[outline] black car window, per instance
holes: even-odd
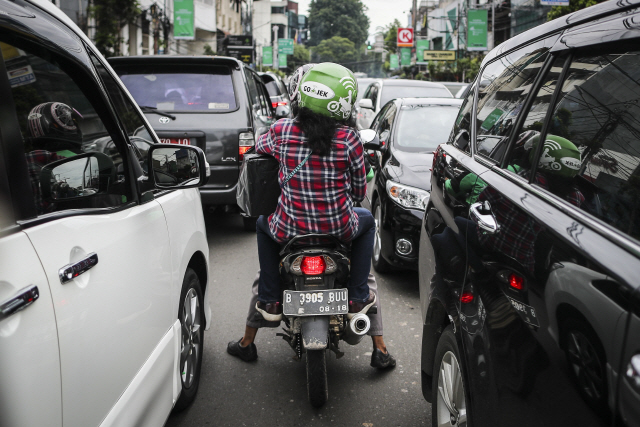
[[[384,106],[383,106],[381,110],[376,116],[372,122],[370,126],[370,129],[372,129],[379,133],[379,129],[380,123],[385,114],[387,110],[392,104],[393,103],[390,103]]]
[[[557,102],[550,113],[549,131],[544,137],[544,144],[537,149],[538,158],[536,175],[544,178],[543,182],[534,179],[535,184],[553,193],[563,200],[588,212],[633,238],[640,240],[640,224],[637,219],[640,208],[640,97],[640,51],[635,43],[604,50],[579,52],[574,55],[559,94]],[[534,140],[531,148],[536,149],[538,144]]]
[[[547,72],[534,98],[521,127],[516,133],[515,141],[508,158],[507,165],[514,165],[514,168],[508,168],[509,171],[514,172],[523,177],[528,178],[530,169],[530,162],[528,157],[531,152],[531,142],[534,137],[538,136],[542,129],[543,123],[548,112],[552,97],[555,90],[567,56],[563,55],[555,58],[551,67]],[[561,131],[555,127],[563,121],[559,118],[552,123],[553,133],[557,133]]]
[[[256,114],[260,114],[261,107],[260,98],[260,94],[257,88],[256,83],[251,72],[245,69],[245,76],[249,90],[250,101],[252,105],[252,109]]]
[[[231,68],[226,66],[200,65],[191,65],[187,67],[181,64],[166,64],[161,66],[149,64],[123,67],[116,65],[116,71],[123,82],[140,107],[151,107],[163,111],[191,111],[219,113],[232,111],[237,108]]]
[[[501,160],[514,124],[531,89],[537,75],[548,55],[548,48],[541,43],[535,43],[500,58],[486,66],[483,70],[479,80],[478,101],[476,113],[476,153],[483,156],[497,161]]]
[[[398,132],[394,143],[397,148],[404,151],[415,152],[425,152],[435,150],[439,144],[446,142],[448,136],[455,120],[458,110],[458,106],[442,105],[406,105],[401,107],[400,114],[398,118]]]
[[[132,104],[130,100],[125,94],[115,80],[95,55],[90,54],[93,63],[100,76],[123,125],[131,143],[135,149],[136,154],[140,163],[146,171],[145,163],[149,148],[155,143],[137,107]]]
[[[380,141],[386,144],[390,143],[389,142],[390,136],[392,130],[393,122],[395,118],[397,111],[397,107],[395,103],[391,103],[385,113],[382,117],[380,121],[379,130],[379,137]]]
[[[477,79],[469,91],[460,108],[449,137],[448,143],[469,154],[470,152],[470,138],[471,131],[470,127],[471,119],[470,121],[472,107],[475,94],[475,88],[477,84]]]
[[[264,85],[258,76],[256,74],[255,78],[256,82],[256,86],[258,90],[261,110],[261,114],[266,117],[272,117],[271,110],[271,101],[268,93]]]
[[[379,85],[375,84],[371,86],[371,90],[368,97],[369,98],[371,99],[374,110],[374,112],[377,104],[378,93],[379,91]],[[383,105],[385,104],[380,104]]]
[[[102,208],[119,206],[131,200],[130,186],[128,182],[122,147],[114,142],[102,119],[107,114],[98,87],[87,72],[76,65],[40,47],[33,47],[16,40],[8,41],[1,40],[4,36],[0,36],[1,53],[10,76],[11,91],[15,107],[15,111],[22,135],[22,144],[37,215],[70,209]],[[13,175],[12,180],[22,179]]]

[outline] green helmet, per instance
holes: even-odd
[[[345,120],[350,117],[357,95],[357,82],[352,72],[343,66],[333,63],[322,63],[315,66],[305,74],[299,85],[298,98],[299,106],[308,108],[314,112],[339,120]]]
[[[547,135],[538,164],[538,168],[542,171],[566,178],[572,178],[576,176],[581,166],[581,156],[580,152],[572,142],[564,138],[553,135]],[[533,164],[533,158],[541,135],[537,135],[530,139],[531,149],[529,155],[529,161]]]

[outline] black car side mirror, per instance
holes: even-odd
[[[368,150],[383,151],[384,148],[380,141],[378,134],[374,130],[370,129],[365,129],[360,131],[360,136],[363,142],[364,148]]]

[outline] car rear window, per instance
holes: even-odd
[[[270,96],[280,96],[281,94],[277,84],[275,81],[271,81],[265,84],[266,87]]]
[[[151,107],[166,111],[195,111],[218,112],[232,111],[237,108],[233,82],[230,68],[223,66],[212,67],[208,66],[162,65],[155,64],[151,66],[122,67],[116,65],[115,69],[125,85],[139,105]],[[185,67],[190,72],[185,72]]]
[[[439,144],[446,143],[456,118],[460,106],[452,106],[430,105],[428,106],[416,105],[402,107],[398,125],[398,135],[396,139],[396,146],[399,150],[412,152],[431,151],[435,150]]]
[[[389,101],[396,98],[413,97],[428,97],[449,98],[453,98],[452,94],[445,88],[414,86],[383,86],[380,105],[384,105]]]

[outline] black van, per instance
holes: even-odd
[[[432,405],[433,425],[514,426],[640,426],[640,163],[640,3],[608,1],[541,25],[502,44],[489,53],[463,104],[447,143],[440,146],[434,157],[431,194],[422,225],[419,255],[419,276],[423,318],[422,363],[423,395]]]
[[[227,57],[158,55],[109,58],[110,63],[145,114],[162,142],[196,145],[205,151],[211,174],[208,184],[200,189],[203,206],[207,207],[223,205],[236,208],[236,187],[243,154],[254,145],[257,137],[266,132],[276,116],[268,92],[257,73],[237,59]],[[244,217],[245,229],[255,229],[255,218]]]

